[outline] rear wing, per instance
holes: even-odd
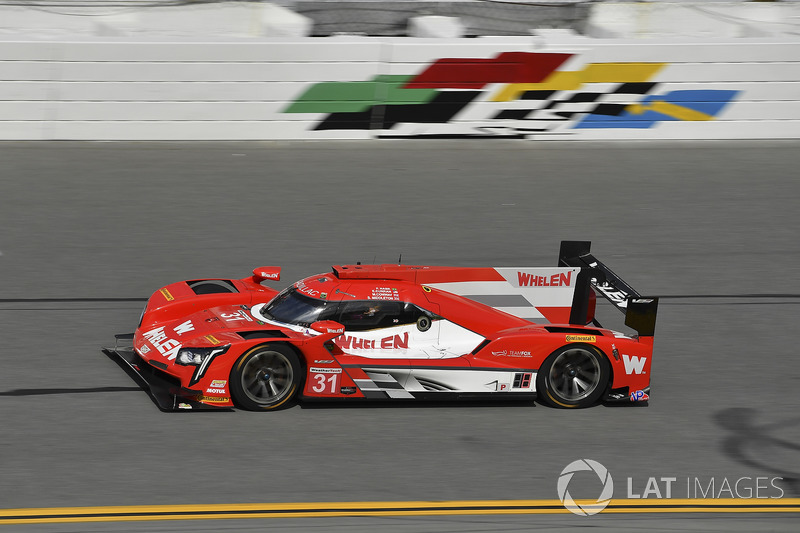
[[[610,302],[625,315],[625,325],[637,331],[640,336],[654,336],[658,301],[657,297],[643,297],[609,268],[590,253],[591,241],[562,241],[559,256],[559,266],[576,267],[581,269],[577,279],[570,318],[571,323],[583,323],[590,314],[593,301],[591,295],[592,290]]]

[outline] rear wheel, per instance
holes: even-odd
[[[537,374],[537,390],[541,399],[556,407],[571,408],[587,407],[597,402],[604,393],[610,378],[610,366],[606,357],[598,350],[591,346],[579,344],[565,346],[556,351],[547,358]]]
[[[239,358],[232,369],[230,378],[232,395],[236,405],[249,410],[273,410],[290,405],[297,392],[301,387],[303,379],[302,365],[298,356],[291,348],[278,344],[258,346],[250,350]]]

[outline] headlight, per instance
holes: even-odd
[[[182,348],[178,353],[176,360],[176,364],[187,366],[198,366],[202,364],[206,358],[212,355],[213,352],[221,350],[218,348]]]
[[[189,386],[193,385],[200,381],[214,358],[226,352],[230,348],[230,344],[222,347],[206,348],[199,347],[181,348],[176,356],[175,363],[182,366],[195,366],[196,368],[190,381]]]

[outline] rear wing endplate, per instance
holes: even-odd
[[[576,267],[581,269],[578,275],[570,319],[571,323],[580,323],[581,318],[588,315],[591,289],[602,296],[625,314],[625,324],[638,332],[640,336],[654,336],[658,298],[642,296],[608,267],[590,253],[591,241],[562,241],[559,256],[559,266]]]

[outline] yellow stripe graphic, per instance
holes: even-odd
[[[491,101],[500,102],[516,100],[523,92],[531,91],[578,90],[584,83],[635,83],[646,82],[658,73],[667,63],[590,63],[585,66],[583,70],[566,72],[557,71],[552,73],[543,81],[539,83],[508,84],[493,97]]]
[[[296,503],[254,504],[178,505],[89,507],[8,509],[0,510],[0,525],[19,524],[183,520],[333,517],[376,516],[497,515],[506,514],[559,514],[570,513],[559,500],[482,500],[478,501],[444,501]],[[800,498],[777,499],[613,499],[601,513],[800,513]],[[584,508],[597,502],[586,500],[575,501]]]
[[[644,104],[634,104],[626,107],[626,111],[635,114],[642,114],[648,111],[652,111],[684,121],[703,121],[714,120],[713,116],[689,108],[659,100],[655,100]]]

